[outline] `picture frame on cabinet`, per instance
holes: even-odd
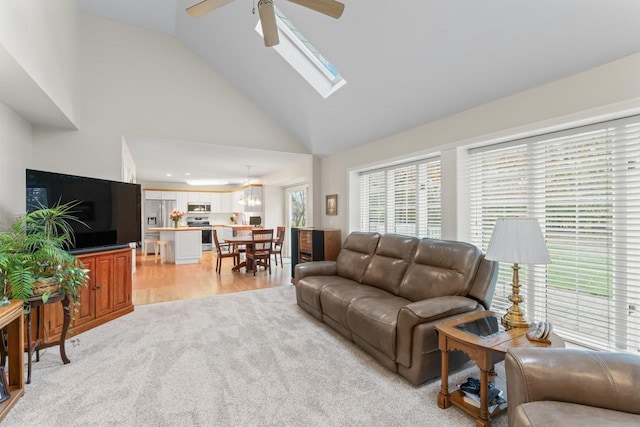
[[[337,194],[333,194],[331,195],[327,195],[326,198],[326,215],[333,216],[337,215],[338,213],[337,208],[338,210]]]

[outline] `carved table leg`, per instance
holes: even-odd
[[[66,355],[65,345],[66,335],[69,328],[71,316],[70,311],[70,299],[66,296],[61,301],[63,308],[63,326],[60,338],[60,342],[59,344],[60,350],[60,354],[63,364],[69,364],[70,362]]]
[[[451,404],[450,399],[448,388],[448,351],[441,351],[441,355],[442,359],[441,366],[442,366],[441,373],[441,390],[438,396],[438,406],[443,409],[449,408]]]
[[[480,419],[477,419],[476,426],[489,427],[491,426],[491,421],[489,420],[488,407],[488,371],[481,369],[480,390],[480,400],[481,404],[480,409]]]

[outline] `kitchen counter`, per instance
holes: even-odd
[[[152,232],[160,232],[159,240],[166,240],[170,242],[171,249],[167,256],[166,262],[171,262],[177,264],[188,264],[199,263],[202,256],[202,228],[198,227],[184,227],[175,228],[171,227],[150,227],[148,230]]]
[[[173,227],[152,227],[148,228],[149,231],[154,232],[160,232],[164,231],[169,232],[193,231],[202,231],[202,228],[198,227],[192,227],[182,226],[177,228]]]

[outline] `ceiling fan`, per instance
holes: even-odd
[[[265,46],[270,47],[279,44],[278,32],[275,15],[273,0],[258,0],[258,7],[264,38]],[[344,10],[344,4],[335,0],[289,0],[289,1],[337,19],[341,16]],[[229,3],[234,0],[204,0],[186,9],[187,13],[196,18],[198,18],[208,13]]]

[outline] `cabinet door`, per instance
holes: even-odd
[[[46,304],[41,307],[43,316],[41,321],[42,329],[44,332],[44,338],[46,342],[53,342],[59,340],[62,332],[64,317],[64,310],[60,302]],[[32,313],[32,340],[34,341],[36,338],[35,334],[36,330],[34,321],[35,317],[35,308]]]
[[[96,256],[95,275],[95,283],[93,289],[95,296],[95,319],[110,313],[113,311],[113,272],[114,256],[111,255]]]
[[[177,200],[176,209],[186,213],[187,212],[188,196],[189,193],[185,192],[177,192]]]
[[[177,192],[169,192],[163,191],[162,194],[162,200],[176,200],[177,198]]]
[[[226,193],[220,193],[220,212],[223,213],[228,213],[233,212],[232,205],[232,193],[228,192],[224,192]]]
[[[113,272],[113,289],[114,311],[130,305],[131,299],[131,263],[131,255],[126,253],[119,253],[114,256]]]
[[[95,318],[95,315],[93,307],[95,306],[95,294],[93,290],[95,287],[96,280],[95,273],[95,266],[96,256],[90,257],[82,257],[81,259],[86,269],[90,270],[89,275],[89,281],[86,286],[81,288],[80,293],[80,306],[71,306],[72,310],[77,308],[78,312],[72,312],[72,318],[75,318],[72,325],[80,325],[89,321]]]
[[[211,212],[214,213],[218,213],[223,212],[221,209],[221,193],[215,192],[210,194],[211,198]]]
[[[146,191],[145,192],[145,199],[150,200],[161,200],[162,198],[162,192],[160,191],[156,191],[148,190]]]

